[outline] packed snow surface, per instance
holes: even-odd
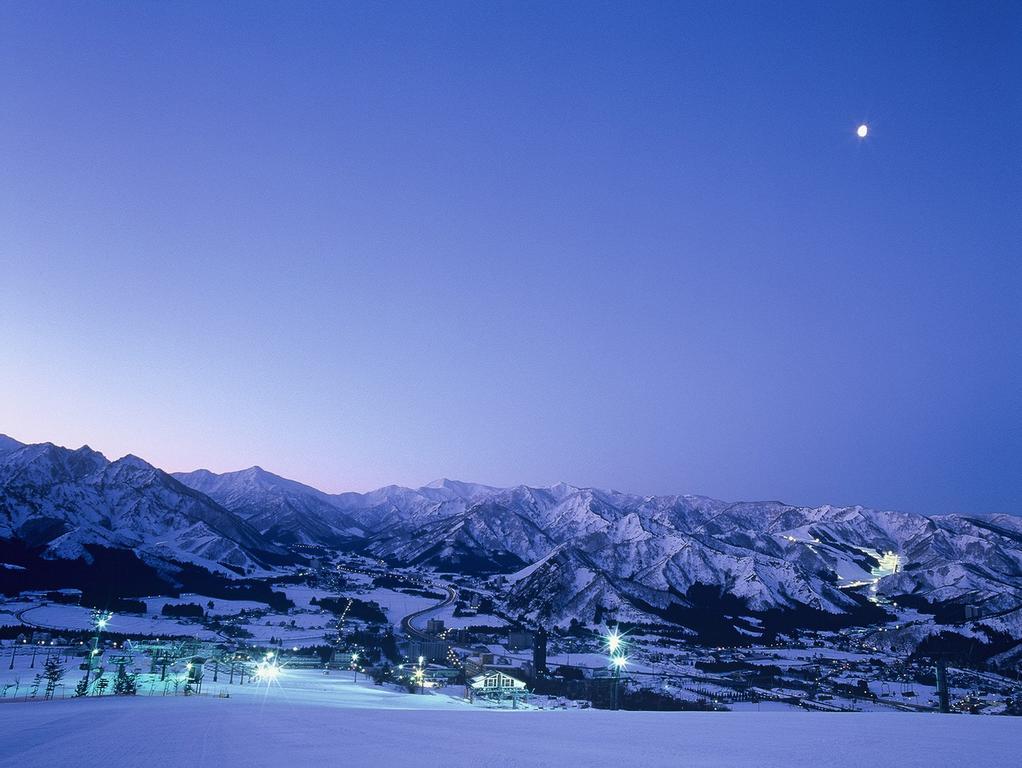
[[[1001,768],[1018,766],[1019,720],[958,715],[778,713],[774,712],[692,713],[618,712],[586,710],[546,711],[494,711],[486,710],[342,708],[254,696],[225,699],[206,697],[105,698],[0,704],[0,766],[26,768],[60,765],[111,768],[126,766],[211,768],[225,766],[343,765],[350,768],[413,765],[431,768],[582,766],[595,768],[628,766],[706,768],[753,766],[760,768],[858,768],[881,761],[904,768],[967,765]],[[446,698],[407,696],[427,707]]]

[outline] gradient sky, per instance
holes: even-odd
[[[571,482],[645,493],[680,492],[804,503],[856,503],[921,512],[1022,512],[1022,5],[1016,2],[692,3],[253,3],[3,3],[0,7],[0,430],[17,438],[140,455],[169,470],[261,466],[332,491],[452,477],[495,484]],[[865,142],[853,133],[864,119],[872,128]]]

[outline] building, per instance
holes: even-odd
[[[447,654],[449,646],[446,640],[431,638],[423,639],[413,638],[409,644],[409,658],[416,659],[421,656],[426,660],[444,662],[447,658]]]
[[[526,683],[499,670],[492,670],[471,678],[469,686],[473,692],[480,693],[518,689],[526,689]]]
[[[426,632],[430,635],[438,635],[444,631],[445,627],[444,620],[432,618],[427,621]]]
[[[532,633],[526,630],[512,629],[509,633],[506,646],[508,650],[515,651],[531,649],[533,646],[533,637]]]
[[[510,700],[513,708],[517,708],[518,702],[525,699],[529,692],[524,682],[500,670],[491,670],[470,679],[466,686],[466,691],[470,701],[479,698],[499,702]]]
[[[544,628],[540,627],[533,637],[533,669],[535,675],[540,676],[547,674],[547,634]]]
[[[424,669],[423,676],[424,680],[433,687],[441,687],[455,683],[461,678],[462,674],[461,670],[451,667],[434,664],[430,664]]]
[[[479,651],[464,658],[463,663],[467,677],[473,677],[485,672],[487,666],[492,664],[494,660],[494,655],[486,650],[484,646],[484,651]]]

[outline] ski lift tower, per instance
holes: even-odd
[[[92,611],[91,618],[91,622],[94,632],[86,658],[81,667],[85,672],[84,688],[87,692],[89,686],[95,658],[100,652],[99,646],[102,632],[108,625],[113,616],[111,612],[96,609]]]

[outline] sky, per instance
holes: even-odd
[[[1022,513],[1022,4],[1006,2],[771,2],[53,3],[0,4],[0,431],[23,441],[92,446],[113,458],[131,452],[169,471],[259,466],[331,491],[423,484],[441,476],[500,485],[566,482],[644,493],[699,493],[725,499],[868,505],[924,513]]]

